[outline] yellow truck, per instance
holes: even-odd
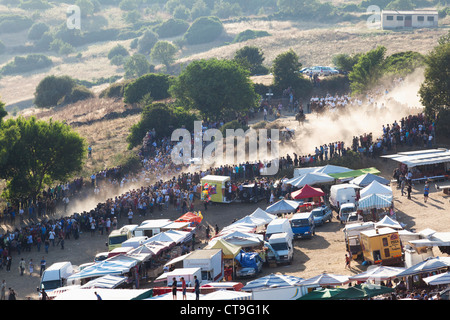
[[[364,260],[371,264],[396,265],[403,262],[403,254],[401,241],[397,230],[387,227],[377,228],[372,230],[362,231],[360,235]]]

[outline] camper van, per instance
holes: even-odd
[[[74,270],[71,262],[66,261],[64,262],[59,262],[53,264],[43,272],[41,279],[39,289],[45,289],[46,292],[48,292],[67,285],[67,281],[68,277],[74,273]]]
[[[301,238],[307,238],[311,239],[314,234],[315,236],[315,228],[314,217],[313,212],[302,212],[294,214],[290,220],[291,227],[294,235],[294,239]]]
[[[361,232],[361,243],[363,250],[364,260],[371,264],[396,265],[403,262],[403,256],[402,247],[398,231],[388,227],[383,227]]]
[[[111,231],[111,232],[108,237],[108,241],[106,244],[107,248],[108,246],[108,251],[110,251],[116,248],[121,247],[123,242],[133,237],[135,231],[138,226],[139,225],[126,225],[120,228],[121,229]]]
[[[289,221],[289,219],[284,218],[280,218],[278,219],[274,219],[268,224],[266,228],[266,232],[265,236],[268,241],[273,234],[282,233],[287,233],[292,239],[293,237],[293,233],[291,225]]]
[[[337,185],[332,185],[330,189],[330,194],[329,199],[330,205],[335,211],[339,212],[340,207],[344,204],[347,203],[352,203],[354,204],[356,200],[356,194],[355,187],[348,184],[339,184]]]

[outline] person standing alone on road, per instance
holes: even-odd
[[[426,203],[428,199],[429,191],[429,186],[427,182],[426,181],[424,188],[424,203]]]

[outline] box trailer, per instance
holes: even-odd
[[[221,249],[204,249],[191,252],[188,256],[183,259],[183,268],[201,268],[201,279],[203,283],[221,281],[224,275],[224,265],[222,251]]]
[[[388,227],[383,227],[361,232],[361,244],[362,246],[364,259],[371,264],[394,265],[399,264],[403,262],[403,254],[401,242],[398,231]]]

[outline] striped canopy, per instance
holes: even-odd
[[[379,209],[388,208],[392,205],[392,196],[390,196],[383,194],[371,194],[362,198],[358,201],[358,209],[361,210]]]

